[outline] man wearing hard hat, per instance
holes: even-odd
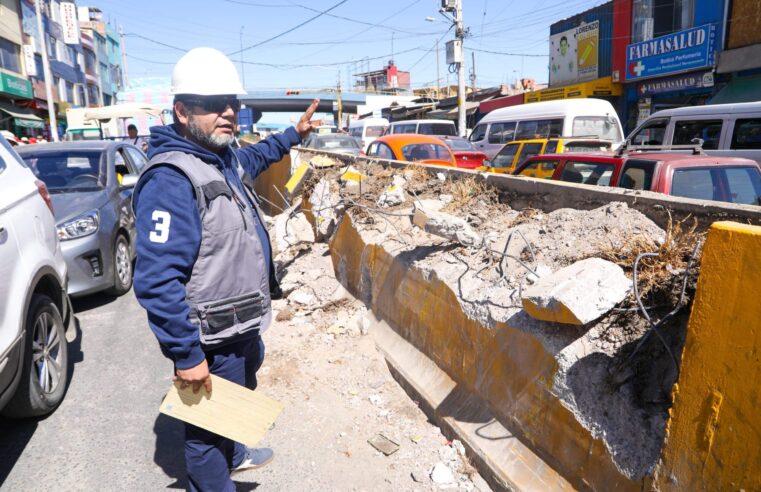
[[[160,344],[162,352],[174,362],[175,380],[197,392],[203,386],[212,392],[210,373],[253,389],[264,354],[261,335],[271,323],[271,297],[281,295],[273,265],[269,238],[255,196],[243,186],[237,170],[239,166],[254,179],[309,134],[316,122],[310,121],[319,101],[315,100],[294,127],[243,149],[231,149],[240,103],[236,96],[246,94],[234,65],[221,51],[200,47],[186,53],[176,64],[171,78],[175,124],[151,128],[148,153],[150,159],[133,192],[133,204],[137,225],[137,259],[134,282],[136,298],[147,311],[149,324]],[[190,491],[235,491],[230,473],[264,465],[272,460],[272,450],[251,448],[188,424],[185,433],[185,456]]]

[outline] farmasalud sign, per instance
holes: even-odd
[[[2,71],[0,74],[0,92],[11,95],[13,97],[17,97],[29,99],[33,97],[32,85],[28,80],[13,76]]]
[[[693,28],[627,46],[626,61],[627,61],[626,80],[630,81],[673,74],[702,68],[714,65],[715,61],[716,27],[713,23]]]

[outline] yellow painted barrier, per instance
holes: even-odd
[[[678,384],[673,388],[674,400],[661,460],[656,472],[656,486],[663,491],[756,491],[761,490],[761,293],[761,227],[728,222],[716,222],[709,231],[702,258],[700,276],[688,328]]]
[[[558,482],[557,475],[561,476],[579,490],[601,490],[640,491],[646,488],[650,479],[632,480],[621,474],[601,440],[593,438],[551,392],[552,380],[557,369],[556,360],[534,336],[501,322],[491,329],[468,318],[462,310],[455,294],[449,286],[435,277],[430,278],[391,255],[379,245],[365,243],[349,217],[345,215],[331,243],[331,252],[337,277],[354,295],[368,303],[376,316],[386,322],[398,333],[434,362],[455,381],[487,402],[491,411],[545,462],[534,470],[534,474],[523,477],[511,477],[514,483],[534,484],[526,490],[556,490],[548,484]],[[525,456],[515,456],[514,460],[527,460]]]

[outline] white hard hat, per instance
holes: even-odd
[[[240,81],[238,73],[232,61],[225,55],[216,49],[205,47],[199,47],[191,50],[181,57],[174,67],[172,75],[172,81],[170,93],[174,95],[181,94],[204,95],[243,95],[247,94]]]

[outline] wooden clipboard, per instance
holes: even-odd
[[[194,395],[191,385],[181,391],[179,382],[173,383],[160,406],[160,412],[166,415],[183,421],[249,446],[254,447],[272,426],[284,407],[282,404],[265,396],[260,391],[254,391],[211,374],[212,384],[211,396],[202,386]]]

